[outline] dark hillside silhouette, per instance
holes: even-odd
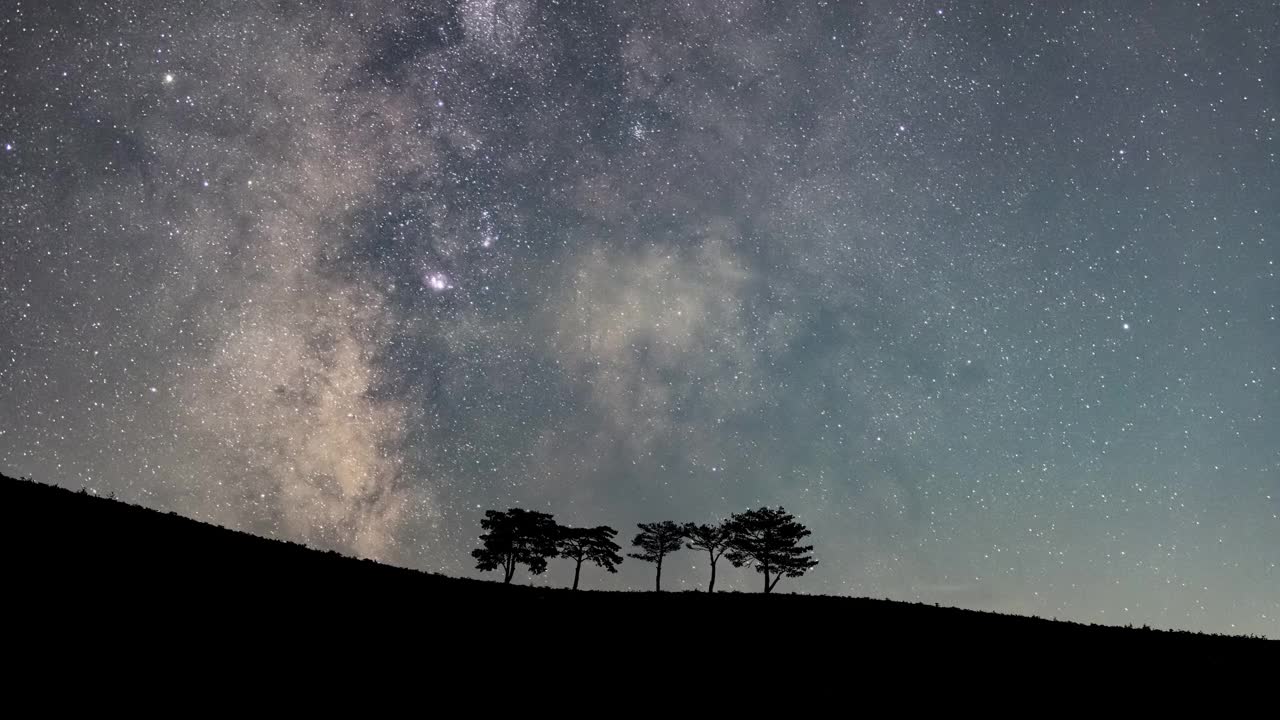
[[[72,663],[87,635],[110,635],[112,642],[135,643],[150,637],[220,648],[230,638],[291,636],[332,640],[336,634],[358,642],[385,642],[388,638],[436,659],[442,651],[483,653],[521,643],[552,655],[594,644],[603,662],[624,658],[644,647],[664,647],[706,634],[708,618],[715,620],[717,646],[757,646],[761,616],[787,617],[788,644],[814,644],[815,658],[835,648],[926,648],[951,654],[1008,643],[1030,652],[1060,654],[1072,646],[1091,653],[1108,647],[1182,650],[1196,659],[1233,657],[1256,644],[1264,650],[1275,646],[1242,638],[1081,624],[866,598],[727,592],[619,592],[581,591],[449,577],[380,564],[234,531],[175,515],[43,484],[0,476],[0,535],[5,549],[6,641],[14,654],[16,640]]]

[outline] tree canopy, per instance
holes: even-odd
[[[482,571],[490,571],[502,567],[504,574],[504,583],[510,583],[518,564],[526,565],[532,574],[541,574],[547,568],[547,558],[556,556],[560,529],[550,514],[516,508],[504,512],[487,510],[480,526],[487,532],[480,535],[483,546],[472,551],[472,555],[477,561],[476,567]]]
[[[576,562],[572,589],[578,589],[581,568],[584,562],[592,562],[602,567],[611,573],[617,573],[616,566],[624,560],[618,553],[621,548],[612,540],[618,532],[612,528],[604,525],[591,528],[583,528],[561,527],[557,543],[557,548],[560,556]]]
[[[752,565],[764,575],[764,592],[769,594],[783,576],[799,577],[819,562],[810,556],[812,546],[802,546],[798,543],[812,533],[783,508],[762,508],[734,514],[727,523],[731,538],[726,556],[734,566]]]
[[[661,570],[664,557],[672,552],[681,549],[684,539],[684,527],[672,521],[663,521],[658,523],[639,523],[640,532],[633,539],[632,544],[639,548],[640,552],[627,554],[631,557],[656,564],[656,573],[655,590],[661,591]]]

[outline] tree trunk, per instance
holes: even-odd
[[[764,579],[765,583],[764,590],[765,593],[769,593],[771,590],[770,577],[770,571],[768,566],[764,566]]]
[[[656,574],[655,591],[660,593],[661,589],[660,584],[662,563],[660,557],[656,564]]]
[[[708,593],[714,592],[714,588],[716,576],[716,560],[713,558],[711,561],[711,572]]]
[[[572,589],[576,591],[578,589],[580,572],[582,561],[578,560],[575,568],[575,572]]]

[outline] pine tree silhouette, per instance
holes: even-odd
[[[641,531],[631,542],[640,549],[640,553],[628,553],[631,557],[656,564],[655,591],[661,591],[661,573],[663,560],[666,555],[681,548],[684,538],[684,531],[682,526],[672,521],[663,521],[659,523],[643,523],[637,524]]]
[[[557,547],[560,557],[576,561],[572,590],[578,590],[581,567],[584,562],[592,562],[604,568],[611,573],[617,573],[616,566],[624,560],[617,552],[622,548],[612,541],[618,532],[612,528],[607,526],[599,526],[592,528],[581,528],[561,527]]]
[[[707,524],[687,523],[684,527],[684,534],[688,542],[686,547],[693,550],[702,550],[707,552],[711,571],[708,592],[714,592],[718,559],[729,549],[729,541],[733,538],[727,523],[721,523],[713,525]]]
[[[799,546],[799,542],[812,533],[781,507],[775,509],[764,507],[757,510],[751,510],[733,515],[727,524],[730,535],[730,548],[726,556],[735,567],[751,564],[764,575],[764,592],[769,594],[783,576],[799,577],[819,562],[809,556],[813,546]]]
[[[516,508],[512,508],[505,512],[488,510],[481,522],[482,529],[488,531],[480,536],[483,546],[472,551],[472,555],[477,561],[477,568],[483,571],[490,571],[502,567],[504,574],[504,584],[510,584],[518,564],[525,564],[534,575],[542,573],[547,568],[547,558],[557,555],[557,542],[560,529],[550,514]]]

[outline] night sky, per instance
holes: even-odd
[[[1280,636],[1280,59],[1280,8],[1273,2],[620,2],[506,0],[127,3],[7,1],[0,39],[0,470],[255,532],[451,575],[479,576],[470,557],[484,509],[517,506],[553,512],[562,523],[615,526],[626,543],[640,521],[712,521],[751,507],[783,505],[811,529],[819,567],[778,591],[871,596],[1097,622]],[[585,566],[583,587],[648,589],[654,567],[629,559],[615,576]],[[664,565],[664,587],[695,589],[707,580],[703,555],[686,550]],[[721,567],[718,586],[758,592],[757,573]],[[536,584],[568,585],[573,565],[556,560]]]

